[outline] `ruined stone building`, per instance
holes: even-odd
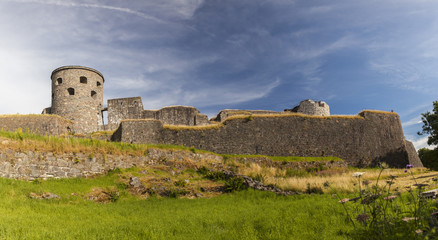
[[[42,115],[9,116],[5,115],[0,117],[0,127],[7,130],[15,130],[19,128],[41,134],[60,135],[68,133],[76,133],[85,134],[97,131],[111,131],[111,140],[132,143],[163,144],[181,145],[226,154],[255,154],[273,156],[301,156],[305,157],[332,156],[341,158],[353,166],[371,166],[383,161],[395,167],[402,167],[409,163],[415,166],[422,166],[414,147],[411,142],[405,140],[399,116],[394,112],[372,111],[362,111],[357,116],[330,115],[329,105],[322,101],[304,100],[296,107],[279,112],[264,110],[246,110],[228,109],[220,111],[217,116],[209,120],[206,115],[200,113],[196,108],[187,106],[170,106],[155,110],[145,110],[140,97],[109,99],[105,108],[103,104],[103,90],[105,79],[99,71],[91,68],[79,66],[64,66],[54,70],[51,75],[52,92],[51,99],[51,107],[44,109]],[[103,114],[107,110],[108,122],[104,125]]]

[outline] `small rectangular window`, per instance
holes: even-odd
[[[87,84],[87,78],[83,76],[81,76],[80,79],[80,83]]]

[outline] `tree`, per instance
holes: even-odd
[[[428,141],[428,145],[438,145],[438,101],[434,101],[433,104],[433,111],[432,113],[428,111],[425,113],[423,113],[421,118],[423,123],[422,130],[421,132],[418,132],[418,135],[429,134]]]

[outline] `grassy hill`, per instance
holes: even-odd
[[[428,184],[427,188],[435,188],[438,177],[437,173],[424,169],[373,169],[358,169],[346,167],[339,158],[305,158],[232,155],[220,155],[222,160],[218,162],[201,161],[169,161],[140,168],[114,169],[104,175],[87,178],[57,179],[26,181],[0,178],[0,239],[344,239],[361,238],[356,232],[368,232],[370,228],[350,223],[355,217],[377,205],[365,205],[358,202],[339,203],[340,199],[360,196],[364,200],[366,191],[359,191],[359,187],[370,192],[379,190],[379,196],[375,195],[375,203],[379,197],[382,203],[389,204],[384,198],[396,192],[401,196],[391,204],[403,210],[399,214],[394,210],[388,211],[390,216],[397,214],[404,217],[411,214],[411,207],[422,202],[408,199],[415,191],[410,188],[413,184]],[[199,153],[204,151],[176,146],[136,145],[68,137],[55,138],[19,132],[0,132],[0,148],[7,148],[13,151],[24,151],[81,152],[87,154],[145,155],[152,148]],[[288,197],[244,187],[240,176],[247,176],[268,186],[273,186],[295,194]],[[226,177],[223,171],[233,171],[237,177]],[[352,176],[361,171],[360,179]],[[6,146],[2,141],[9,141]]]

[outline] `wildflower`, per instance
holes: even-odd
[[[399,196],[394,195],[390,195],[392,196],[388,196],[383,199],[387,200],[392,200],[398,197]]]
[[[370,218],[370,215],[366,214],[359,214],[356,218],[357,221],[360,222],[364,223],[365,222]]]
[[[355,172],[355,174],[354,172],[352,176],[355,177],[360,177],[366,172]]]
[[[413,168],[413,165],[409,164],[407,164],[406,166],[406,170],[407,169]]]
[[[341,200],[338,202],[342,204],[349,201],[351,199],[345,198]]]

